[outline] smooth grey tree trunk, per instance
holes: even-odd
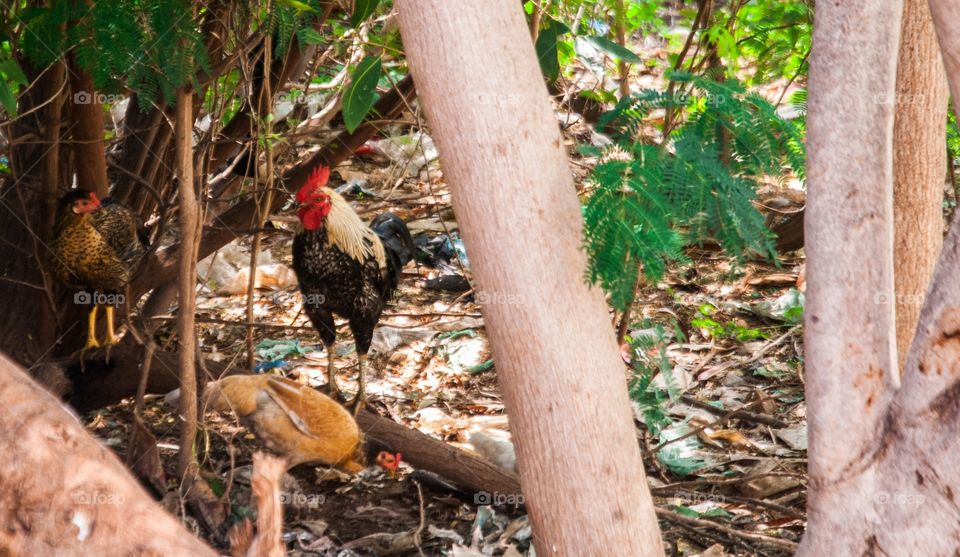
[[[955,555],[960,544],[960,523],[957,519],[957,487],[960,483],[960,467],[956,466],[960,434],[960,220],[955,219],[939,259],[919,319],[916,338],[906,357],[901,385],[894,345],[892,231],[892,130],[897,52],[902,2],[818,2],[809,85],[807,251],[808,304],[805,319],[810,476],[807,532],[797,555]],[[960,2],[930,2],[948,76],[959,76]],[[960,86],[950,78],[955,103]]]
[[[457,0],[401,0],[396,5],[409,64],[440,151],[446,181],[451,187],[455,212],[471,256],[492,348],[517,450],[522,487],[533,526],[537,555],[663,555],[662,545],[638,447],[622,364],[602,292],[585,284],[586,257],[582,249],[582,216],[558,127],[519,3],[514,0],[467,1]]]

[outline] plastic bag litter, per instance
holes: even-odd
[[[197,277],[212,290],[220,294],[232,295],[245,293],[249,280],[250,255],[248,250],[236,244],[229,244],[197,264]],[[254,287],[259,288],[287,289],[297,286],[297,280],[294,271],[285,265],[275,263],[269,251],[264,249],[258,256],[258,264]]]
[[[381,154],[396,163],[405,163],[408,176],[415,176],[419,173],[420,169],[438,157],[438,152],[432,139],[427,134],[420,132],[410,134],[391,137],[381,140],[371,141],[367,143],[375,153]]]
[[[285,290],[297,285],[297,279],[294,271],[284,264],[272,264],[270,265],[259,265],[256,271],[255,288],[268,288],[280,290]],[[246,293],[248,287],[249,279],[249,267],[238,269],[232,280],[221,288],[218,292],[233,295]]]

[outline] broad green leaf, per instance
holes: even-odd
[[[310,27],[306,27],[297,31],[297,36],[298,40],[301,44],[310,45],[320,44],[323,43],[323,36],[317,31]]]
[[[629,63],[642,64],[643,60],[630,50],[602,36],[585,36],[584,38],[592,43],[598,48],[616,59],[622,60]]]
[[[0,61],[0,70],[4,75],[8,79],[19,85],[27,85],[29,82],[27,78],[17,63],[11,59],[8,59]]]
[[[347,132],[353,132],[361,123],[374,104],[376,88],[381,72],[381,57],[371,55],[364,58],[353,72],[351,80],[343,95],[343,104],[342,111]]]
[[[374,13],[380,2],[380,0],[355,0],[354,11],[351,17],[351,23],[352,27],[356,28],[371,15]]]
[[[0,103],[6,111],[11,117],[16,115],[17,106],[15,97],[8,84],[5,80],[0,79]]]
[[[277,0],[277,3],[287,7],[295,9],[299,12],[308,11],[313,11],[313,8],[308,4],[304,2],[297,0]]]
[[[539,33],[535,46],[538,59],[542,71],[549,81],[554,81],[559,77],[560,67],[558,55],[558,40],[559,36],[570,32],[570,29],[564,24],[548,18],[546,26]]]

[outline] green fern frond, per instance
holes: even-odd
[[[750,254],[774,258],[773,235],[766,229],[765,220],[754,205],[757,180],[789,170],[803,179],[805,154],[801,127],[782,118],[768,101],[734,81],[715,81],[681,72],[670,75],[689,94],[645,91],[623,98],[598,124],[614,134],[617,152],[626,153],[626,160],[610,159],[596,166],[590,180],[596,185],[584,207],[586,249],[589,257],[588,280],[602,285],[615,309],[622,309],[629,303],[640,268],[649,281],[659,280],[670,264],[687,263],[683,246],[714,241],[738,260]],[[666,146],[642,144],[638,132],[655,110],[683,108],[687,120],[672,132]]]

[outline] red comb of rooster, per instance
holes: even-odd
[[[297,193],[297,199],[298,203],[305,203],[309,194],[312,193],[315,188],[324,186],[328,181],[330,173],[330,168],[321,164],[320,166],[316,167],[304,184]]]

